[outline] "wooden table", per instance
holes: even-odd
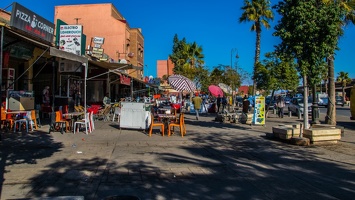
[[[157,114],[160,119],[161,119],[164,124],[165,128],[165,133],[168,133],[169,128],[169,124],[171,120],[176,119],[176,116],[173,114]]]

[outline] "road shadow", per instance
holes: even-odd
[[[2,172],[0,175],[0,199],[1,197],[4,180],[4,175],[7,171],[6,167],[10,166],[19,165],[36,165],[41,159],[51,157],[55,153],[60,151],[63,146],[61,143],[55,142],[51,136],[48,132],[38,131],[28,133],[22,132],[12,132],[6,131],[3,129],[1,130],[2,140],[0,143],[0,171]]]

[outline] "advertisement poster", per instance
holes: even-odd
[[[253,123],[256,125],[264,125],[265,123],[265,97],[263,96],[256,96],[255,99],[255,105],[253,119]]]
[[[81,46],[80,41],[81,43],[82,30],[82,26],[80,25],[60,25],[60,30],[59,45],[59,49],[68,52],[73,53],[77,55],[81,55]]]

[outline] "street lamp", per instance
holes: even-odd
[[[231,69],[233,66],[233,54],[236,52],[235,58],[238,59],[239,57],[238,53],[238,49],[236,48],[232,48],[231,51],[231,67],[230,65]]]

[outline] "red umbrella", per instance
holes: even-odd
[[[208,88],[211,94],[216,97],[219,95],[222,97],[224,96],[223,92],[221,88],[215,85],[210,85]]]

